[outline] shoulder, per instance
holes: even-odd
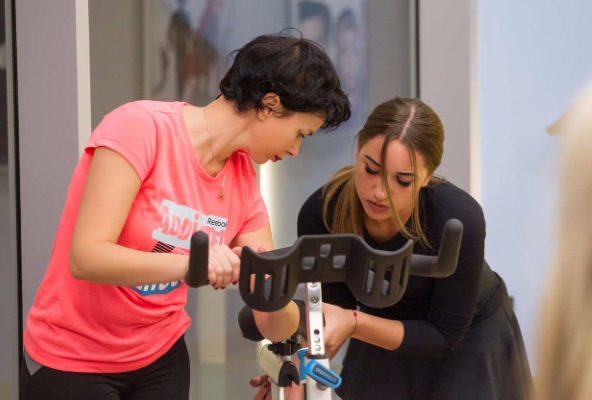
[[[104,116],[102,120],[95,129],[94,136],[103,135],[112,136],[115,131],[119,135],[123,132],[132,136],[145,136],[151,132],[155,132],[159,129],[161,116],[165,114],[177,114],[182,111],[182,102],[167,102],[147,100],[139,100],[126,103],[116,108]]]
[[[140,100],[123,104],[106,115],[101,122],[94,130],[86,147],[89,150],[101,147],[107,147],[123,156],[135,169],[140,177],[145,178],[154,165],[157,153],[162,154],[169,154],[174,158],[179,147],[179,142],[172,143],[164,148],[171,151],[162,150],[161,142],[162,132],[158,119],[154,116],[161,110],[171,110],[175,103]]]
[[[143,129],[153,126],[154,114],[159,108],[164,108],[158,104],[165,105],[168,103],[161,102],[142,100],[122,104],[105,115],[97,127],[97,131],[106,126],[110,128],[116,127],[127,128],[133,128],[141,125]]]
[[[161,113],[177,113],[181,111],[183,103],[181,102],[170,102],[150,100],[138,100],[125,103],[116,108],[106,116],[111,118],[121,116],[143,118],[149,118]]]
[[[300,210],[300,213],[308,213],[306,214],[312,213],[321,212],[323,203],[323,187],[320,187],[309,196],[303,204]]]
[[[424,212],[429,231],[432,226],[432,233],[437,235],[441,230],[449,219],[458,219],[463,225],[464,238],[471,237],[484,239],[485,235],[485,220],[483,211],[481,205],[468,193],[450,182],[443,182],[434,184],[422,189],[421,199],[423,212]]]
[[[480,220],[484,219],[483,211],[481,205],[468,193],[450,182],[443,182],[434,184],[422,189],[422,194],[426,203],[427,209],[432,209],[433,214],[440,214],[444,217],[448,218],[452,218],[472,220]]]

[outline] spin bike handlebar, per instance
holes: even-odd
[[[243,248],[239,281],[239,291],[246,304],[254,309],[262,311],[275,311],[284,307],[291,301],[299,284],[307,282],[344,282],[361,303],[378,308],[388,307],[398,302],[405,291],[409,275],[440,278],[451,275],[456,269],[463,227],[459,220],[449,219],[445,225],[438,256],[412,255],[413,241],[409,239],[404,246],[394,252],[373,249],[360,237],[348,234],[304,235],[298,238],[292,247],[275,250],[270,252],[258,253],[247,247]]]
[[[456,269],[463,228],[462,223],[456,219],[450,219],[445,223],[438,256],[412,255],[413,241],[409,239],[404,246],[394,252],[373,249],[360,237],[348,234],[304,235],[298,238],[293,246],[262,253],[258,253],[248,247],[243,247],[239,280],[239,289],[241,296],[247,305],[254,309],[262,311],[274,311],[285,307],[292,299],[299,284],[306,282],[344,282],[361,303],[373,307],[382,308],[390,306],[399,301],[405,291],[409,275],[440,278],[450,276]],[[192,235],[188,270],[185,280],[190,287],[200,287],[208,284],[208,236],[199,230]]]

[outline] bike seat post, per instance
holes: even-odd
[[[307,325],[308,351],[305,357],[305,363],[313,360],[329,369],[329,360],[325,352],[322,303],[321,282],[308,282],[306,285],[305,297],[306,296],[305,302],[307,317]],[[318,400],[331,400],[331,391],[329,387],[321,384],[309,375],[306,375],[306,389],[307,399]]]

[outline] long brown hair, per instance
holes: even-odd
[[[419,99],[396,97],[377,106],[368,117],[364,126],[357,135],[357,147],[358,151],[369,141],[378,136],[384,135],[384,141],[381,149],[380,164],[385,166],[387,146],[393,141],[398,140],[408,148],[412,162],[412,173],[416,170],[415,152],[419,153],[423,156],[428,175],[432,176],[434,172],[440,164],[443,152],[444,130],[441,120],[433,110]],[[334,233],[351,233],[362,236],[363,232],[363,221],[364,211],[356,190],[355,183],[356,164],[352,164],[341,169],[326,183],[323,189],[324,200],[323,209],[323,218],[327,229]],[[415,178],[412,182],[413,194],[413,209],[410,226],[406,227],[395,210],[389,187],[385,168],[381,169],[381,177],[386,191],[392,218],[400,232],[407,238],[420,241],[425,245],[430,246],[424,234],[419,217],[419,192],[415,186]],[[330,204],[334,204],[332,217],[328,216]]]

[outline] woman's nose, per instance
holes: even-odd
[[[289,149],[288,154],[293,157],[298,157],[300,145],[300,143],[298,143],[294,145]]]
[[[382,183],[382,178],[378,177],[377,176],[373,190],[375,198],[382,201],[383,200],[387,198],[386,193],[383,182]]]

